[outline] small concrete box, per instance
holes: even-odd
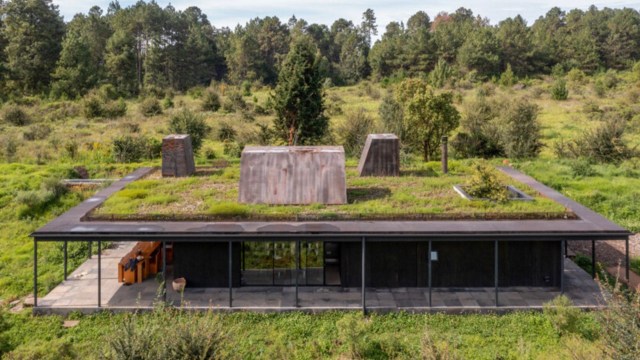
[[[400,176],[400,159],[399,155],[400,147],[400,143],[398,137],[393,134],[368,134],[365,145],[359,161],[358,170],[360,176]]]
[[[280,204],[343,204],[347,203],[346,186],[345,157],[343,146],[284,146],[262,147],[246,146],[242,152],[241,161],[239,196],[239,203]]]
[[[163,138],[162,147],[162,177],[183,177],[193,175],[195,172],[195,165],[191,139],[189,135],[179,134],[172,134]]]

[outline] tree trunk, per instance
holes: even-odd
[[[425,162],[429,162],[430,160],[430,147],[428,141],[425,140],[423,143],[423,157]]]

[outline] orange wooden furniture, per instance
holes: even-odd
[[[156,274],[162,270],[162,255],[161,242],[157,241],[158,242],[138,242],[131,251],[122,258],[118,264],[118,281],[128,284],[136,283],[140,283],[148,277]],[[140,254],[144,258],[136,263],[135,270],[124,270],[125,265],[132,259],[136,258],[140,252]]]

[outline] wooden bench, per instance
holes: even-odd
[[[156,274],[162,270],[162,255],[161,242],[157,241],[158,242],[138,242],[131,251],[122,258],[118,264],[118,282],[123,282],[127,284],[140,283],[148,277]],[[131,259],[135,259],[139,253],[143,259],[137,262],[134,270],[125,270],[124,268]]]

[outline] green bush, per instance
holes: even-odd
[[[7,323],[5,311],[3,306],[0,306],[0,358],[2,358],[3,354],[9,351],[10,347],[8,337],[5,333],[9,328],[9,324]]]
[[[567,87],[566,82],[564,79],[557,79],[551,89],[551,98],[555,100],[562,101],[566,100],[568,99],[569,91]]]
[[[243,81],[241,85],[242,95],[246,97],[251,96],[251,89],[252,85],[250,81],[246,80],[244,81]]]
[[[504,148],[500,142],[499,130],[496,125],[494,120],[498,112],[495,106],[485,96],[477,96],[476,99],[464,104],[464,108],[460,131],[451,142],[454,155],[459,158],[476,158],[474,157],[486,158],[500,156],[504,156]]]
[[[223,110],[228,113],[245,110],[249,107],[246,102],[240,93],[235,91],[228,92],[222,105]]]
[[[613,287],[608,288],[607,306],[601,311],[597,315],[601,327],[600,332],[605,348],[605,354],[612,359],[636,359],[640,358],[640,295],[637,293],[629,293],[622,290],[617,282]]]
[[[148,97],[143,100],[139,105],[138,109],[141,114],[146,117],[150,117],[155,116],[162,114],[162,108],[159,101],[154,97]]]
[[[535,157],[540,151],[543,145],[541,141],[542,136],[541,131],[541,126],[538,120],[538,115],[539,109],[537,105],[524,99],[505,99],[496,110],[497,116],[495,123],[495,132],[498,136],[505,155],[509,157],[518,159]]]
[[[638,152],[633,148],[629,148],[624,138],[626,123],[622,120],[611,119],[605,122],[595,129],[587,130],[577,139],[569,141],[560,140],[554,144],[554,152],[558,157],[571,158],[584,158],[594,162],[605,163],[619,163],[624,160],[633,157]]]
[[[342,345],[346,348],[347,353],[345,355],[350,359],[365,359],[369,342],[368,333],[370,323],[359,313],[348,313],[343,316],[336,324],[338,339]]]
[[[233,126],[229,123],[227,122],[221,122],[217,132],[217,136],[218,140],[223,142],[226,141],[234,141],[237,135],[237,132]]]
[[[28,125],[31,121],[30,117],[24,108],[18,105],[7,105],[3,107],[2,115],[2,119],[5,123],[10,124],[16,126],[23,126]]]
[[[223,147],[223,153],[229,157],[236,158],[240,158],[244,146],[234,141],[225,141]]]
[[[10,136],[5,136],[0,138],[0,150],[6,162],[12,162],[17,154],[19,144],[16,139]]]
[[[101,117],[104,115],[104,100],[96,95],[90,95],[85,97],[83,101],[83,113],[85,117],[89,119]]]
[[[205,138],[210,133],[211,129],[206,123],[203,115],[195,113],[187,109],[184,109],[172,115],[169,122],[169,129],[172,133],[179,134],[188,134],[190,135],[194,152],[199,151]]]
[[[112,155],[117,162],[126,163],[138,162],[144,159],[153,159],[159,157],[161,150],[161,144],[159,141],[145,137],[138,137],[129,135],[125,135],[120,137],[115,138],[112,143]]]
[[[505,184],[502,183],[498,177],[496,169],[489,164],[483,161],[478,161],[472,165],[472,173],[464,188],[467,193],[477,199],[488,199],[493,201],[502,202],[509,200],[509,192]]]
[[[345,121],[340,124],[337,130],[338,135],[348,157],[349,156],[359,156],[364,146],[368,134],[372,132],[374,125],[374,119],[363,107],[353,112],[347,114]]]
[[[166,110],[174,107],[175,104],[174,103],[173,99],[170,97],[165,97],[162,104],[163,108]]]
[[[52,205],[58,201],[61,197],[68,193],[68,189],[62,184],[59,178],[54,177],[43,180],[39,189],[38,190],[24,191],[18,192],[15,199],[21,206],[18,214],[20,218],[27,218],[42,214]]]
[[[402,141],[406,136],[404,129],[403,118],[403,111],[401,105],[394,99],[392,91],[382,98],[382,102],[379,107],[379,115],[382,122],[383,131],[397,135]]]
[[[507,87],[510,87],[516,84],[517,80],[517,78],[513,72],[510,64],[507,64],[507,66],[505,70],[501,75],[499,81],[500,85]]]
[[[594,91],[598,97],[602,98],[605,97],[607,89],[606,88],[606,87],[601,79],[597,79],[594,83]]]
[[[107,118],[116,118],[120,117],[125,116],[127,111],[127,107],[126,102],[122,99],[115,101],[111,101],[105,104],[103,111],[103,116]]]
[[[46,139],[52,131],[51,126],[44,124],[36,124],[29,127],[29,129],[23,132],[23,138],[28,141],[41,140]]]
[[[208,111],[215,112],[219,110],[221,106],[220,96],[213,90],[210,89],[205,92],[202,100],[201,107],[203,111]]]
[[[582,310],[574,306],[573,302],[566,295],[560,295],[551,301],[545,304],[543,309],[544,313],[560,336],[561,335],[576,334],[580,332],[580,322]]]
[[[573,178],[578,178],[596,176],[597,172],[593,167],[587,160],[580,159],[570,163],[571,173]]]

